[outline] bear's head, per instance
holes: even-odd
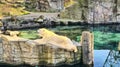
[[[45,28],[41,28],[37,31],[39,36],[44,37],[47,35],[53,35],[55,33]]]
[[[71,48],[67,48],[69,47],[65,48],[71,51],[76,52],[78,51],[76,46],[74,45],[72,45]]]
[[[45,36],[43,35],[48,34],[46,33],[47,29],[43,28],[42,28],[37,31],[39,36]]]

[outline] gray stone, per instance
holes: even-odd
[[[2,42],[1,44],[0,42],[0,61],[3,62],[11,64],[18,64],[25,63],[33,65],[51,65],[55,66],[53,65],[68,64],[74,64],[80,62],[81,56],[81,46],[77,46],[78,50],[76,53],[68,51],[64,49],[59,48],[55,48],[52,46],[48,44],[43,44],[39,45],[39,44],[34,42],[34,40],[28,40],[21,38],[17,37],[15,38],[10,36],[4,35],[1,36]],[[30,44],[31,42],[33,44]],[[30,43],[28,43],[29,41]]]

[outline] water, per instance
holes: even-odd
[[[104,64],[108,55],[109,55],[110,50],[94,50],[94,67],[103,67]]]
[[[116,51],[112,50],[109,52],[109,54],[103,66],[106,67],[120,67],[120,51]]]
[[[93,33],[94,35],[94,50],[95,48],[94,57],[94,67],[103,67],[104,64],[104,67],[111,67],[112,62],[111,64],[107,63],[105,63],[106,60],[109,55],[108,55],[110,52],[110,50],[117,50],[118,44],[119,41],[120,43],[120,31],[119,29],[120,25],[97,25],[93,26],[89,25],[85,25],[83,26],[58,26],[55,28],[48,28],[51,30],[60,35],[63,35],[69,37],[71,39],[79,42],[80,40],[81,35],[83,31],[89,31]],[[34,30],[29,29],[31,30],[23,30],[21,31],[25,33],[20,36],[26,38],[30,39],[34,39],[38,38],[37,34],[36,33],[37,29],[32,29]],[[76,64],[76,65],[71,66],[65,65],[59,67],[93,67],[92,65],[88,66],[80,64]],[[118,65],[116,63],[116,66],[114,66],[115,64],[112,66],[115,67]],[[109,61],[109,59],[107,60]],[[114,59],[113,61],[115,61]],[[30,33],[32,34],[29,34]]]
[[[94,49],[110,49],[117,50],[118,44],[119,41],[120,43],[120,30],[116,28],[120,27],[118,26],[120,25],[111,25],[101,26],[103,25],[99,26],[100,25],[96,26],[92,27],[94,26],[89,26],[85,25],[87,26],[64,26],[60,27],[62,26],[58,26],[55,28],[48,28],[51,30],[60,35],[63,35],[69,37],[71,39],[79,42],[80,40],[81,35],[83,31],[89,31],[93,33],[94,35]],[[37,35],[37,29],[32,29],[34,30],[22,30],[21,37],[30,39],[34,39],[39,38]],[[32,34],[29,34],[30,33]]]

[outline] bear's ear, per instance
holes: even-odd
[[[45,29],[40,29],[36,32],[41,33],[45,32]]]
[[[39,31],[44,32],[46,31],[46,29],[42,29]]]
[[[36,31],[38,32],[36,33],[40,33],[40,29]]]

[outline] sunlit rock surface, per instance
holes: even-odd
[[[1,33],[1,35],[0,42],[1,40],[0,47],[0,62],[3,62],[11,64],[20,64],[25,63],[33,65],[52,65],[67,64],[74,64],[80,62],[81,56],[81,46],[77,46],[78,50],[76,53],[72,52],[59,48],[55,48],[54,46],[50,46],[49,44],[43,44],[39,45],[38,43],[34,42],[34,40],[22,39],[24,38],[10,36],[6,35],[2,35]]]

